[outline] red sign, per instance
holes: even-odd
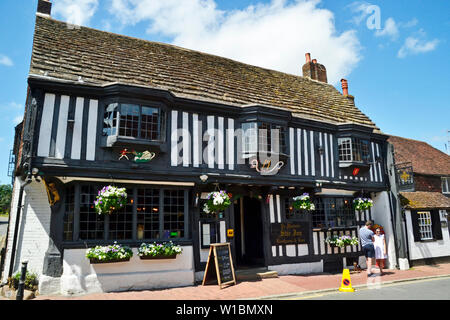
[[[360,170],[359,168],[354,168],[353,171],[353,176],[359,175],[358,174]]]

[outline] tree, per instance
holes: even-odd
[[[12,187],[9,185],[0,185],[0,214],[3,213],[9,213],[10,209],[11,200],[12,194]]]

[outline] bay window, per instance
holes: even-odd
[[[103,121],[103,135],[108,137],[108,146],[111,146],[116,140],[121,138],[137,140],[163,142],[165,141],[165,112],[162,107],[157,105],[153,106],[123,103],[111,103],[106,106],[105,109]]]
[[[368,163],[370,162],[369,141],[363,139],[352,137],[348,137],[344,138],[338,138],[339,162],[355,162]]]
[[[250,122],[242,124],[242,158],[248,158],[253,156],[260,152],[279,154],[284,154],[286,151],[286,135],[284,126],[261,122]]]

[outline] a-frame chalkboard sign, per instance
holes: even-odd
[[[215,243],[210,245],[210,249],[207,263],[203,279],[202,285],[209,283],[216,278],[221,290],[223,286],[231,284],[236,284],[236,281],[231,252],[229,243]]]

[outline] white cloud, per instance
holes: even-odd
[[[375,31],[375,36],[380,37],[386,36],[392,38],[390,39],[395,40],[397,39],[399,35],[399,31],[396,23],[394,19],[392,18],[388,18],[385,23],[385,25],[384,29]]]
[[[5,112],[5,108],[8,112],[15,110],[24,110],[24,106],[21,104],[13,101],[8,103],[2,104],[0,110],[3,112]]]
[[[87,25],[95,13],[98,7],[98,0],[79,0],[75,1],[71,0],[53,0],[52,14],[60,17],[65,21],[71,24],[80,25]]]
[[[415,55],[428,52],[435,50],[439,42],[438,38],[430,41],[425,40],[425,33],[422,29],[415,35],[411,36],[406,39],[403,45],[398,52],[397,56],[400,58],[404,58],[409,55]]]
[[[335,84],[351,72],[361,58],[360,54],[361,46],[354,30],[337,33],[334,23],[334,16],[331,11],[318,8],[319,0],[273,0],[267,4],[251,5],[241,10],[223,11],[218,9],[215,0],[136,0],[111,0],[110,13],[124,25],[132,25],[142,22],[148,23],[147,33],[158,34],[171,38],[173,44],[184,47],[233,59],[246,63],[297,75],[301,74],[301,66],[305,63],[304,54],[308,52],[327,68],[329,82]]]
[[[410,28],[416,26],[418,23],[419,22],[417,18],[413,18],[413,19],[407,22],[403,23],[399,23],[400,26],[404,28]]]
[[[16,125],[20,123],[20,121],[21,123],[23,119],[23,115],[18,115],[20,116],[16,116],[13,120],[14,125]]]
[[[0,54],[0,65],[8,66],[9,67],[13,66],[13,61],[8,57],[4,55]]]

